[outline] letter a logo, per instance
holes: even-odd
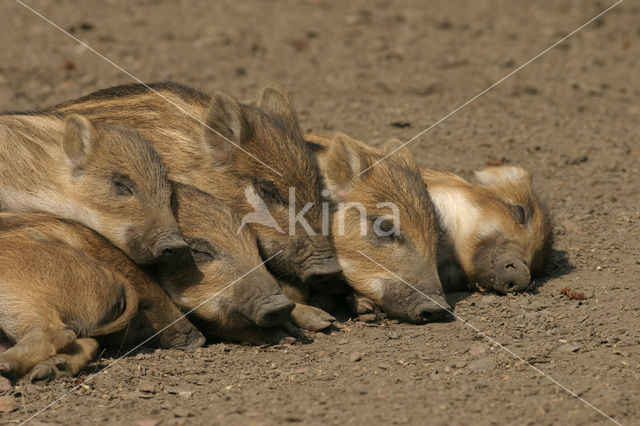
[[[264,200],[257,194],[255,192],[252,186],[247,186],[245,189],[245,195],[248,202],[253,207],[254,211],[246,214],[242,219],[241,226],[236,234],[237,236],[247,223],[257,223],[274,229],[283,234],[284,232],[277,222],[269,212]]]

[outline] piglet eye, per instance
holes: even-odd
[[[135,186],[131,179],[123,175],[118,174],[112,177],[112,182],[115,192],[119,196],[124,196],[126,197],[134,195],[134,188]]]
[[[207,240],[199,238],[192,238],[188,240],[190,246],[193,259],[197,264],[205,264],[211,262],[216,259],[216,252],[209,242]]]
[[[278,189],[274,183],[267,181],[260,181],[255,183],[255,187],[259,195],[267,202],[283,203]]]
[[[205,264],[210,262],[214,260],[215,256],[211,253],[207,251],[200,250],[191,248],[193,258],[197,265],[198,264]]]
[[[379,225],[380,231],[385,234],[389,234],[393,235],[394,234],[390,232],[393,231],[393,222],[389,220],[382,220]]]
[[[373,229],[375,235],[377,240],[389,243],[390,242],[397,242],[401,243],[403,240],[402,236],[398,234],[397,230],[394,227],[393,221],[379,218],[374,222]]]
[[[116,191],[118,195],[126,196],[130,196],[134,194],[133,193],[131,189],[126,185],[119,182],[114,182],[114,184]]]
[[[510,205],[509,207],[511,210],[516,220],[520,225],[524,225],[526,221],[526,212],[524,206],[518,204],[516,205]]]

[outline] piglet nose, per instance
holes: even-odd
[[[296,305],[282,294],[271,297],[258,308],[254,319],[257,325],[261,327],[271,327],[283,324],[288,319],[289,315]]]
[[[338,279],[342,273],[342,270],[339,263],[333,256],[322,260],[309,267],[303,272],[301,277],[304,282],[312,285],[316,285],[332,281]]]
[[[531,279],[530,270],[523,260],[519,256],[511,254],[506,254],[498,257],[496,264],[496,290],[506,293],[509,292],[516,292],[526,290],[529,286]]]
[[[168,260],[175,259],[184,255],[189,251],[189,246],[178,233],[172,233],[170,234],[165,234],[158,239],[154,247],[153,252],[154,257],[159,260]]]
[[[421,303],[415,306],[412,313],[413,321],[418,323],[422,323],[442,320],[448,318],[451,307],[443,297],[439,295],[429,295],[429,297]]]

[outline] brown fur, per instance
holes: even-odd
[[[41,276],[46,288],[56,289],[51,292],[42,292],[42,284],[34,292],[35,296],[25,297],[20,283],[27,280],[27,276],[7,276],[7,282],[13,285],[15,296],[9,296],[19,304],[3,310],[9,317],[20,313],[26,316],[17,320],[25,330],[36,324],[57,324],[50,315],[36,314],[41,322],[36,322],[28,313],[41,311],[49,299],[56,309],[67,309],[61,316],[72,318],[79,337],[91,335],[87,330],[100,329],[96,325],[108,297],[100,293],[99,282],[107,289],[114,288],[112,281],[84,272],[89,264],[98,274],[102,271],[134,285],[140,296],[140,312],[128,329],[102,340],[108,344],[138,343],[181,316],[179,311],[155,283],[162,285],[176,305],[184,311],[193,311],[191,316],[207,334],[220,338],[259,343],[279,341],[288,335],[277,324],[262,330],[254,320],[263,306],[276,302],[289,303],[282,318],[282,323],[293,306],[284,296],[275,280],[261,263],[255,234],[248,228],[233,237],[240,225],[240,218],[230,209],[208,194],[184,184],[176,183],[171,205],[192,251],[192,257],[147,268],[149,276],[100,236],[76,223],[46,215],[19,216],[6,214],[0,215],[0,230],[10,236],[15,245],[5,249],[20,254],[23,264],[11,257],[12,264],[3,266],[2,270],[25,270],[29,275]],[[49,359],[41,357],[27,363],[21,360],[26,356],[22,351],[19,357],[9,354],[21,363],[19,368],[11,366],[11,370],[22,374],[41,361],[33,374],[36,379],[48,378],[47,374],[59,375],[69,371],[75,373],[91,358],[92,344],[66,341],[65,345],[58,345],[48,351]],[[186,328],[178,323],[162,333],[156,342],[162,346],[190,346],[203,344],[199,333],[192,328]],[[70,302],[53,296],[64,292],[57,288],[64,284],[85,304],[92,303],[87,309],[79,302],[80,312],[76,312],[76,300],[71,297]],[[14,324],[4,318],[0,325],[10,340],[20,343]],[[35,239],[36,243],[63,248],[58,253],[41,249],[46,255],[39,253],[24,240]],[[52,326],[42,327],[41,337],[53,330]],[[68,274],[77,269],[79,280]],[[33,256],[42,261],[28,263]],[[20,348],[33,346],[33,342],[23,344]],[[66,302],[59,306],[56,301]]]
[[[151,280],[146,272],[136,265],[126,256],[101,236],[78,223],[44,214],[13,215],[3,214],[0,218],[0,232],[9,230],[13,232],[36,233],[49,239],[58,241],[106,265],[123,277],[126,282],[130,283],[138,294],[138,314],[124,332],[102,340],[118,345],[125,343],[136,344],[147,338],[173,321],[181,317],[181,312],[172,302],[164,290]],[[186,320],[168,329],[149,342],[150,345],[164,347],[189,347],[202,344],[198,332]]]
[[[202,330],[209,335],[228,340],[241,340],[258,343],[271,342],[268,329],[263,336],[263,329],[256,324],[258,312],[262,307],[278,301],[290,303],[283,295],[276,281],[263,265],[258,251],[256,234],[250,229],[246,228],[236,235],[241,220],[234,211],[209,194],[187,185],[175,182],[171,204],[180,229],[191,249],[191,255],[173,262],[166,262],[145,268],[149,278],[141,270],[130,263],[125,256],[105,242],[100,245],[99,238],[88,230],[81,231],[62,221],[55,234],[69,244],[110,264],[147,293],[155,298],[147,300],[150,307],[159,306],[156,310],[146,314],[153,324],[175,318],[173,306],[168,300],[158,300],[157,291],[152,292],[158,283],[164,289],[172,301],[184,312],[197,308],[190,316],[203,325]],[[53,234],[55,228],[49,225],[48,233]],[[163,310],[172,315],[163,316]]]
[[[56,114],[0,114],[0,204],[3,210],[11,212],[46,212],[77,221],[101,234],[139,263],[150,263],[158,259],[157,249],[159,242],[169,237],[173,238],[177,245],[184,244],[179,237],[175,220],[170,211],[169,202],[171,191],[162,162],[150,144],[138,133],[114,125],[97,125],[78,115],[72,115],[65,119]]]
[[[251,229],[245,228],[236,235],[241,223],[240,217],[230,208],[209,194],[187,185],[175,183],[172,204],[182,233],[192,249],[193,261],[163,264],[155,268],[154,276],[183,311],[190,311],[197,307],[191,316],[206,334],[223,339],[256,343],[273,342],[274,336],[280,336],[279,328],[266,329],[257,326],[260,307],[274,303],[285,302],[290,304],[289,312],[293,306],[282,293],[276,281],[262,263],[258,249],[256,235]]]
[[[422,309],[428,305],[428,309],[436,311],[444,307],[448,308],[437,273],[436,254],[438,238],[438,226],[433,207],[421,177],[418,166],[410,152],[404,148],[358,177],[358,174],[382,157],[383,153],[374,149],[343,134],[333,136],[309,134],[306,138],[316,151],[322,172],[334,202],[334,212],[332,216],[332,235],[338,257],[349,285],[359,294],[371,299],[383,309],[394,316],[411,321],[422,321],[427,319]],[[394,237],[383,237],[375,234],[372,226],[377,218],[390,212],[389,207],[377,208],[380,202],[390,202],[399,208],[399,235]],[[340,231],[340,221],[337,206],[341,203],[359,202],[366,208],[366,235],[362,235],[360,215],[354,208],[346,211],[343,236]],[[378,266],[359,252],[365,254],[397,275],[397,277]],[[391,143],[388,152],[396,147],[398,143]],[[429,297],[442,306],[430,302]],[[407,282],[418,289],[411,288]]]
[[[552,225],[550,215],[534,193],[531,175],[522,168],[510,166],[488,167],[476,173],[477,184],[473,184],[452,173],[421,168],[421,173],[431,199],[435,204],[437,218],[441,229],[437,252],[439,277],[446,291],[468,289],[470,285],[477,283],[485,289],[504,291],[495,287],[495,259],[499,254],[510,253],[522,259],[530,269],[531,277],[539,276],[549,256],[553,242]],[[307,140],[325,146],[332,140],[324,135],[307,135]],[[361,142],[356,144],[365,151],[375,153],[379,151]],[[399,154],[401,150],[372,168],[371,172]],[[524,213],[525,223],[519,223],[520,213]],[[433,230],[433,226],[421,225],[428,229]],[[339,251],[337,242],[335,250]]]
[[[511,253],[523,259],[530,270],[532,277],[539,276],[548,257],[552,246],[552,227],[549,215],[534,193],[530,174],[521,168],[509,166],[488,168],[476,173],[478,184],[473,184],[452,173],[423,169],[423,176],[436,207],[443,231],[439,251],[441,278],[449,289],[461,289],[475,282],[485,289],[494,289],[495,259],[500,253]]]
[[[55,300],[63,304],[65,322],[72,327],[78,336],[101,336],[100,341],[104,344],[117,347],[123,344],[138,344],[162,330],[160,334],[146,344],[155,346],[189,348],[204,344],[204,338],[188,320],[181,320],[164,330],[170,324],[181,317],[182,313],[171,301],[163,290],[159,287],[137,266],[120,251],[96,233],[77,223],[44,214],[30,214],[24,215],[0,214],[0,238],[10,238],[15,242],[17,251],[22,253],[30,275],[39,278],[39,282],[54,292],[38,293],[42,299],[25,298],[21,290],[27,277],[12,277],[7,285],[13,286],[13,298],[20,301],[20,305],[25,312],[20,312],[18,316],[28,318],[23,320],[25,328],[34,326],[29,323],[29,312],[35,313],[43,309],[43,298],[50,304]],[[119,328],[113,323],[108,327],[96,327],[87,319],[100,313],[108,299],[93,288],[113,287],[113,279],[104,279],[105,273],[108,277],[115,275],[138,295],[125,306],[131,315],[118,321]],[[92,302],[91,308],[76,310],[75,297]],[[67,292],[74,295],[70,300],[66,298]],[[41,292],[43,287],[38,287],[34,292]],[[18,266],[14,257],[12,264]],[[48,370],[53,374],[56,370]]]
[[[290,235],[288,219],[289,187],[296,187],[295,201],[298,210],[311,201],[315,203],[305,216],[314,232],[319,233],[321,226],[320,194],[322,182],[315,159],[302,137],[295,112],[288,97],[279,89],[265,88],[254,105],[243,105],[225,93],[217,93],[211,97],[188,87],[171,83],[150,84],[162,97],[141,85],[127,85],[104,90],[55,106],[51,110],[64,114],[80,113],[96,121],[126,125],[136,129],[152,141],[168,167],[170,177],[174,180],[190,184],[217,197],[243,215],[254,210],[245,197],[245,188],[250,187],[264,200],[273,216],[285,233],[260,225],[252,225],[259,237],[260,251],[264,259],[280,252],[268,265],[271,271],[280,278],[295,282],[303,280],[313,268],[331,265],[337,266],[330,241],[321,235],[313,236],[301,229],[296,229],[295,235]],[[253,155],[278,171],[281,176],[246,153]],[[205,122],[210,129],[204,128],[200,122]],[[180,107],[171,105],[164,97]]]
[[[52,239],[32,228],[26,228],[21,231],[11,230],[0,234],[0,268],[3,272],[0,282],[0,326],[5,336],[16,345],[0,355],[0,371],[11,377],[20,377],[38,363],[70,346],[77,337],[92,337],[111,328],[107,324],[115,320],[123,328],[136,312],[137,304],[136,293],[122,277],[97,260],[57,240]],[[116,320],[122,310],[125,294],[132,305],[126,307],[127,321]]]

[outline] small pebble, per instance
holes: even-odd
[[[295,343],[296,342],[296,338],[291,336],[284,337],[286,338],[281,339],[280,344],[283,345],[291,345]]]
[[[472,344],[469,350],[469,355],[474,356],[480,355],[486,353],[489,348],[488,344],[482,343]]]
[[[495,369],[496,365],[495,361],[493,359],[487,358],[484,358],[472,361],[470,365],[473,370],[478,371],[490,371],[494,369]]]
[[[152,418],[147,418],[149,419],[144,419],[140,420],[135,423],[138,426],[158,426],[156,425],[160,424],[161,420]]]
[[[462,360],[458,360],[460,361],[455,361],[451,366],[452,368],[456,368],[457,369],[463,368],[467,366],[467,362]]]
[[[401,338],[401,336],[399,333],[395,332],[388,332],[390,333],[386,333],[387,338],[391,340],[396,340]]]
[[[193,413],[186,409],[182,408],[178,408],[174,410],[173,413],[175,417],[183,417],[181,418],[189,417],[193,416]]]
[[[141,392],[152,393],[156,393],[156,384],[148,380],[141,380],[138,386],[138,390]]]
[[[579,351],[581,347],[579,344],[573,343],[565,343],[555,348],[557,349],[554,350],[561,352],[567,353],[571,353]]]

